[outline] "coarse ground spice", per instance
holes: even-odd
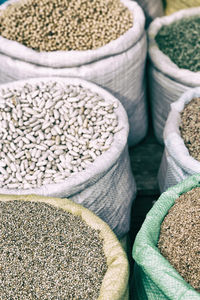
[[[159,49],[171,59],[179,68],[183,68],[195,72],[200,71],[200,16],[193,16],[195,17],[190,17],[179,20],[172,23],[173,24],[163,26],[156,35],[155,39],[158,45]]]
[[[194,98],[187,104],[185,106],[181,114],[180,132],[185,144],[191,156],[197,160],[200,161],[200,98]]]
[[[40,0],[29,0],[25,1],[20,1],[9,6],[0,14],[0,35],[8,39],[16,41],[30,48],[40,51],[73,50],[86,50],[98,48],[118,38],[133,26],[133,17],[130,11],[118,0]]]
[[[171,208],[165,218],[161,226],[160,235],[158,243],[158,247],[161,253],[190,285],[199,292],[200,292],[200,220],[200,188],[198,187],[183,194],[177,199],[176,199],[175,203]]]
[[[99,235],[99,231],[91,228],[81,218],[63,210],[41,202],[31,202],[14,200],[5,202],[0,201],[0,280],[0,299],[4,300],[7,299],[41,299],[45,300],[56,299],[64,300],[69,299],[97,299],[99,294],[102,281],[107,269],[107,264],[105,255],[103,249],[103,240]]]

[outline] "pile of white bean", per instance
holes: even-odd
[[[45,184],[62,182],[72,173],[82,171],[98,157],[104,152],[110,148],[115,133],[121,129],[118,126],[118,117],[114,111],[117,107],[119,103],[112,101],[106,101],[101,96],[87,88],[85,88],[80,85],[65,85],[55,81],[49,80],[48,82],[26,83],[21,88],[0,88],[0,187],[15,189],[27,189],[41,186]]]

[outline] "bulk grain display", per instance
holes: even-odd
[[[198,8],[193,8],[180,11],[168,16],[157,19],[151,23],[148,33],[149,39],[149,54],[150,60],[149,75],[150,97],[151,101],[153,125],[155,134],[158,141],[163,144],[163,131],[170,109],[170,104],[177,100],[181,94],[190,88],[200,86],[200,71],[199,42],[200,28],[199,24],[200,18],[200,7]]]
[[[146,33],[144,29],[145,19],[143,11],[135,1],[126,0],[118,1],[83,1],[67,1],[67,5],[63,0],[43,1],[36,0],[16,1],[11,0],[0,6],[0,82],[5,83],[16,80],[35,77],[58,76],[67,77],[72,76],[86,79],[95,82],[114,94],[124,106],[128,114],[130,124],[129,145],[137,144],[145,135],[147,130],[147,120],[145,82],[144,74],[147,49]]]
[[[0,143],[1,147],[0,158],[0,193],[9,194],[37,194],[47,196],[66,197],[90,209],[107,222],[120,239],[129,231],[131,206],[136,194],[136,185],[131,170],[127,142],[129,126],[126,112],[119,101],[111,94],[94,84],[77,78],[58,78],[40,78],[18,81],[0,85]]]
[[[158,182],[161,193],[168,188],[178,183],[189,176],[200,172],[200,160],[199,156],[200,142],[199,138],[200,136],[200,121],[199,117],[200,109],[200,88],[194,88],[196,89],[191,89],[182,95],[179,100],[171,104],[171,109],[164,130],[164,141],[165,147],[158,175]]]
[[[0,262],[1,268],[0,277],[1,283],[0,290],[1,298],[8,299],[15,298],[26,299],[69,299],[128,300],[128,285],[129,269],[126,255],[116,237],[111,230],[108,225],[91,212],[67,199],[52,198],[33,195],[26,196],[6,195],[0,195],[0,226],[1,230],[0,253]]]
[[[199,270],[200,256],[200,244],[199,237],[200,225],[199,221],[200,217],[200,183],[200,174],[189,177],[179,184],[172,187],[162,194],[148,214],[136,238],[133,248],[133,257],[135,261],[134,278],[132,287],[135,293],[135,299],[149,299],[147,300],[161,299],[172,300],[177,299],[186,300],[191,299],[196,300],[200,300],[200,274]]]
[[[200,261],[200,239],[199,235],[200,229],[200,186],[180,195],[178,199],[176,199],[174,205],[170,209],[164,219],[161,225],[159,241],[158,242],[158,248],[162,254],[178,272],[196,291],[200,292],[200,267],[199,269]]]
[[[165,0],[166,4],[165,13],[167,15],[171,14],[179,10],[185,9],[193,7],[197,7],[200,6],[200,0],[174,0]]]

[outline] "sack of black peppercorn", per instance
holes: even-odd
[[[163,131],[170,109],[170,104],[177,100],[181,94],[190,88],[200,86],[199,59],[198,54],[195,50],[198,44],[199,30],[198,26],[199,22],[200,7],[196,7],[179,11],[171,15],[158,18],[151,23],[148,30],[149,50],[148,50],[150,61],[148,73],[152,118],[155,135],[159,143],[163,144]],[[192,20],[196,15],[196,21]]]
[[[180,182],[189,176],[200,172],[200,121],[199,117],[200,97],[200,88],[195,88],[187,91],[175,102],[171,104],[171,109],[164,130],[164,144],[165,146],[163,155],[158,174],[158,180],[160,191],[163,192],[172,186]]]
[[[146,33],[144,28],[145,24],[145,16],[140,6],[134,1],[127,0],[115,1],[78,1],[70,1],[68,8],[59,1],[35,1],[33,6],[30,0],[24,6],[23,1],[10,0],[0,6],[0,83],[4,83],[25,78],[55,76],[67,77],[71,76],[78,77],[94,82],[105,88],[112,93],[121,101],[127,112],[130,124],[129,145],[137,144],[147,133],[147,114],[145,80],[145,68],[147,49]],[[8,15],[3,15],[6,10]],[[52,15],[52,18],[47,17]]]

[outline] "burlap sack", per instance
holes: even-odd
[[[173,13],[179,10],[185,9],[187,8],[196,7],[200,6],[200,0],[174,0],[165,0],[166,4],[165,14],[168,15]]]
[[[41,202],[49,204],[62,209],[73,214],[73,215],[80,216],[88,225],[96,230],[100,230],[100,235],[104,241],[104,252],[107,259],[108,269],[104,277],[100,291],[100,294],[98,300],[128,300],[128,293],[129,295],[128,287],[129,269],[127,257],[117,238],[107,224],[89,210],[80,205],[76,204],[71,201],[67,199],[53,198],[49,197],[45,197],[33,195],[26,196],[20,195],[0,195],[0,201],[6,201],[19,200],[37,202]]]

